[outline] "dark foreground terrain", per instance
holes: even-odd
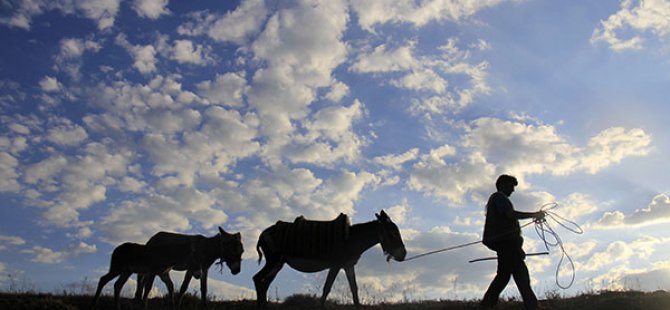
[[[620,292],[608,291],[567,298],[554,298],[540,302],[546,309],[559,310],[577,309],[600,310],[670,310],[670,292],[660,291],[648,293],[631,291]],[[0,309],[19,309],[23,310],[48,309],[58,310],[87,309],[92,296],[39,294],[23,293],[18,294],[6,293],[0,293]],[[364,309],[422,310],[442,309],[446,310],[477,309],[477,301],[420,301],[408,303],[378,304],[365,306]],[[271,303],[268,309],[318,309],[318,298],[304,295],[296,295],[288,298],[283,303]],[[209,303],[208,309],[249,310],[255,309],[255,302],[251,300],[244,300],[240,301],[214,301]],[[170,309],[169,305],[163,298],[150,299],[149,309]],[[103,296],[96,309],[105,310],[115,309],[112,298],[108,296]],[[523,309],[522,305],[517,301],[505,301],[499,305],[497,309],[504,310]],[[183,310],[198,309],[198,299],[194,297],[187,297],[182,307]],[[122,309],[142,309],[128,299],[122,299]],[[327,309],[355,309],[350,305],[342,305],[328,302]]]

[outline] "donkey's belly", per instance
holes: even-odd
[[[292,268],[302,272],[318,272],[333,267],[333,262],[325,260],[320,260],[300,258],[291,257],[286,259],[286,263]]]

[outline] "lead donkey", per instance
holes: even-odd
[[[376,220],[349,226],[348,217],[342,213],[336,220],[328,222],[308,221],[301,217],[297,218],[293,223],[280,221],[264,230],[259,237],[256,249],[259,255],[259,265],[265,253],[266,264],[253,278],[257,294],[257,308],[265,308],[267,300],[267,291],[271,282],[286,263],[294,269],[304,272],[316,272],[329,269],[320,302],[323,309],[328,294],[337,275],[341,269],[345,270],[355,306],[360,306],[354,268],[363,252],[375,245],[380,243],[384,252],[387,256],[387,260],[393,258],[397,261],[403,261],[406,255],[406,250],[398,228],[383,210],[376,216]]]
[[[183,260],[184,264],[177,264],[171,267],[173,270],[182,271],[186,271],[178,296],[177,306],[180,306],[184,295],[192,278],[200,279],[201,303],[202,308],[206,306],[207,290],[207,283],[208,271],[212,264],[218,259],[221,267],[224,261],[234,276],[241,271],[241,263],[243,251],[243,247],[240,233],[231,234],[226,232],[219,226],[219,233],[211,237],[207,237],[200,235],[189,235],[166,232],[161,232],[157,233],[148,240],[146,244],[148,248],[171,246],[176,247],[188,247],[190,250],[191,259]],[[142,297],[142,288],[150,288],[156,275],[149,275],[148,277],[143,274],[138,273],[138,283],[147,283],[144,285],[137,285],[137,289],[135,295],[136,300]],[[149,291],[143,291],[146,297]]]

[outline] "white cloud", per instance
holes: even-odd
[[[146,185],[146,183],[135,178],[126,176],[122,178],[118,186],[120,191],[139,193]]]
[[[204,81],[197,84],[198,94],[212,104],[220,104],[232,107],[239,107],[243,105],[243,97],[246,87],[246,80],[244,72],[231,72],[220,75],[218,73],[213,81]]]
[[[21,188],[19,181],[19,174],[17,170],[19,163],[18,159],[13,156],[12,155],[2,151],[0,151],[0,192],[18,192]]]
[[[338,81],[334,81],[330,87],[330,91],[326,94],[325,98],[336,103],[341,101],[345,96],[349,94],[349,87],[345,84],[342,82]]]
[[[459,21],[475,14],[482,9],[495,6],[504,1],[500,0],[471,1],[467,0],[445,1],[436,0],[419,2],[408,0],[364,0],[360,1],[353,1],[352,6],[355,12],[358,16],[359,25],[367,31],[374,32],[374,26],[390,23],[409,23],[416,27],[421,27],[432,21]]]
[[[261,146],[256,142],[258,121],[254,114],[240,115],[236,110],[227,110],[218,106],[207,109],[204,113],[200,131],[188,131],[183,134],[183,142],[168,135],[160,134],[147,134],[142,141],[143,148],[151,156],[154,166],[153,173],[158,176],[173,175],[179,179],[180,184],[192,185],[197,175],[215,177],[222,173],[226,173],[231,165],[240,159],[256,154]]]
[[[349,67],[350,71],[361,73],[371,73],[380,77],[381,83],[416,92],[410,108],[412,112],[417,113],[440,114],[449,111],[457,111],[469,105],[477,96],[489,94],[491,90],[486,81],[488,74],[488,62],[471,63],[471,51],[460,49],[456,38],[449,38],[445,45],[438,47],[441,54],[428,56],[417,56],[416,43],[412,41],[400,47],[390,49],[384,44],[379,45],[371,51],[364,51],[358,55],[355,63]],[[398,73],[403,73],[402,77],[397,78]]]
[[[628,130],[620,127],[613,127],[602,131],[590,139],[587,146],[580,153],[581,160],[578,167],[586,170],[591,173],[595,173],[604,168],[612,164],[618,163],[626,157],[637,156],[644,156],[649,153],[652,140],[651,136],[644,132],[642,129],[636,128]]]
[[[7,126],[14,132],[24,135],[29,135],[30,133],[30,128],[24,125],[17,123],[11,123]]]
[[[56,183],[53,177],[61,171],[68,163],[67,157],[62,156],[53,156],[31,165],[27,167],[25,171],[24,178],[25,182],[29,184],[35,184],[40,181],[48,184],[52,184]]]
[[[610,243],[604,251],[593,253],[589,258],[587,262],[580,266],[580,270],[589,271],[594,271],[599,270],[607,266],[611,266],[616,263],[619,263],[623,265],[628,265],[630,258],[635,257],[646,261],[655,251],[655,246],[666,243],[669,241],[652,237],[644,237],[630,242],[617,241]]]
[[[125,201],[116,205],[104,216],[96,223],[96,230],[103,233],[101,239],[112,244],[116,244],[126,241],[142,243],[146,242],[148,237],[160,231],[186,231],[191,228],[191,224],[184,212],[188,212],[188,209],[181,211],[176,206],[176,202],[170,197],[162,195],[152,195],[133,201]]]
[[[376,157],[372,159],[374,163],[389,167],[395,170],[400,170],[403,164],[409,161],[412,161],[418,158],[419,151],[418,148],[413,148],[402,154],[392,154]]]
[[[19,246],[25,244],[25,240],[23,238],[15,236],[10,236],[0,235],[0,251],[2,251],[6,250],[10,247]]]
[[[598,246],[598,242],[594,241],[587,241],[580,243],[564,242],[563,247],[564,245],[565,252],[569,254],[572,259],[577,260],[583,258],[590,258],[594,249]]]
[[[139,16],[148,18],[153,19],[157,19],[161,17],[161,15],[167,15],[171,13],[167,7],[169,0],[134,0],[132,7]]]
[[[174,45],[174,59],[181,63],[188,63],[202,65],[206,64],[212,60],[208,61],[209,56],[203,50],[203,45],[194,45],[192,41],[188,40],[175,40]]]
[[[80,155],[71,157],[60,155],[55,155],[28,167],[25,173],[25,182],[29,184],[35,184],[39,193],[50,194],[44,198],[37,196],[31,198],[30,204],[44,207],[43,218],[47,223],[62,227],[70,227],[77,228],[91,223],[79,221],[79,210],[87,209],[92,205],[106,200],[107,186],[113,184],[112,177],[119,177],[124,175],[130,158],[133,154],[128,152],[116,153],[99,143],[88,143]]]
[[[359,55],[356,62],[349,69],[358,73],[376,73],[383,72],[404,71],[419,66],[418,62],[411,53],[413,53],[414,43],[410,43],[409,45],[402,46],[392,50],[387,50],[387,46],[383,44],[376,47],[371,52]]]
[[[564,138],[557,134],[554,127],[547,125],[535,125],[492,118],[481,118],[474,121],[468,126],[459,143],[468,151],[463,159],[446,162],[443,157],[454,155],[456,150],[447,146],[443,149],[432,150],[413,166],[408,184],[411,189],[440,197],[444,197],[454,202],[462,202],[465,194],[476,192],[488,187],[489,183],[482,180],[494,180],[496,173],[509,173],[521,178],[528,174],[544,174],[565,175],[580,171],[585,171],[593,174],[628,157],[647,155],[651,141],[650,136],[640,129],[609,128],[599,133],[590,139],[586,147],[580,147],[569,144]],[[586,197],[571,196],[566,203],[580,206],[567,209],[572,217],[594,212],[593,202],[585,200]]]
[[[586,194],[578,193],[572,193],[560,202],[559,207],[555,212],[564,218],[576,221],[581,218],[587,215],[592,214],[598,210],[598,203]]]
[[[81,0],[74,2],[77,9],[83,12],[86,17],[97,21],[98,25],[98,29],[103,30],[109,29],[114,25],[116,14],[118,13],[121,0]]]
[[[81,75],[80,71],[82,64],[82,57],[87,52],[97,53],[102,48],[101,44],[95,41],[76,38],[65,38],[60,41],[60,49],[58,54],[54,58],[55,62],[54,69],[66,72],[72,79],[79,80]]]
[[[135,200],[128,200],[113,208],[97,223],[97,228],[104,233],[103,239],[113,244],[121,241],[146,242],[148,237],[159,231],[186,231],[192,228],[194,223],[198,223],[212,235],[216,233],[216,226],[226,224],[228,216],[210,193],[201,191],[191,187],[182,187],[180,188],[167,188],[164,193],[154,193],[142,196]]]
[[[72,257],[77,256],[83,253],[95,253],[97,250],[96,245],[91,245],[81,242],[62,251],[55,251],[49,248],[44,247],[40,246],[35,246],[30,249],[26,249],[21,251],[21,253],[33,255],[32,262],[44,264],[57,264],[62,262],[66,259]]]
[[[133,84],[126,81],[117,81],[107,85],[102,84],[86,91],[91,94],[93,103],[106,111],[97,115],[91,115],[84,118],[88,126],[95,128],[102,132],[109,130],[120,132],[125,131],[135,132],[144,131],[152,133],[171,134],[181,131],[188,131],[201,122],[201,112],[185,107],[189,104],[199,102],[199,98],[193,93],[183,90],[180,82],[173,76],[164,77],[159,75],[154,77],[148,84]]]
[[[646,32],[650,32],[660,38],[667,36],[670,32],[670,3],[663,0],[645,0],[641,1],[621,0],[621,6],[619,11],[614,14],[609,16],[606,20],[601,20],[600,26],[594,30],[591,39],[592,43],[603,41],[608,44],[611,49],[617,51],[629,49],[639,49],[643,47],[644,38],[638,34],[627,38],[622,38],[624,32],[629,29],[642,33]]]
[[[151,73],[156,71],[156,65],[158,61],[156,57],[157,52],[153,45],[133,45],[129,43],[125,34],[118,34],[115,40],[117,44],[125,48],[132,56],[134,61],[133,65],[140,73],[145,74]]]
[[[55,78],[50,76],[45,76],[41,81],[40,79],[39,85],[42,90],[46,92],[54,92],[58,91],[62,88],[62,84]]]
[[[253,43],[250,50],[254,54],[254,59],[268,64],[254,73],[248,94],[249,105],[257,110],[262,121],[262,134],[270,138],[270,149],[277,149],[288,142],[287,136],[295,129],[292,122],[304,118],[308,113],[308,106],[315,100],[318,88],[329,86],[332,80],[332,71],[345,60],[347,49],[346,44],[341,40],[348,21],[347,5],[345,1],[329,1],[316,6],[301,1],[282,8],[268,20],[263,31]]]
[[[31,26],[32,18],[35,15],[41,14],[47,8],[48,1],[38,1],[32,2],[27,1],[23,2],[19,2],[15,8],[14,14],[8,17],[4,16],[0,17],[0,24],[6,25],[12,27],[16,27],[21,28],[25,30],[29,30]]]
[[[74,124],[63,124],[65,125],[60,125],[49,130],[46,139],[50,142],[62,146],[76,146],[78,145],[88,138],[88,134],[84,128],[78,125]]]
[[[646,208],[636,209],[632,214],[625,214],[621,211],[605,212],[603,215],[594,226],[597,228],[613,228],[631,226],[640,226],[653,224],[670,222],[670,197],[666,194],[657,194]]]
[[[65,38],[60,41],[60,52],[57,58],[59,60],[76,59],[82,56],[86,51],[91,50],[95,52],[99,51],[101,47],[100,44],[94,41],[75,38]]]
[[[460,204],[467,194],[471,194],[477,190],[490,187],[491,180],[495,179],[496,167],[487,161],[481,154],[473,153],[460,160],[456,160],[453,162],[444,161],[441,157],[435,158],[435,156],[423,156],[421,160],[412,166],[410,178],[407,183],[410,189],[418,191],[438,197],[446,198],[453,202]]]
[[[618,281],[624,290],[630,290],[654,292],[661,290],[667,291],[670,287],[670,268],[666,267],[661,267],[645,269],[627,270],[617,275],[619,276]]]
[[[401,204],[395,205],[391,207],[386,209],[385,211],[393,221],[395,223],[398,225],[401,225],[405,223],[409,209],[409,204],[407,200],[404,200]]]
[[[243,1],[239,7],[223,16],[214,15],[206,11],[194,13],[190,16],[192,20],[179,26],[177,32],[182,35],[191,35],[193,36],[206,34],[215,41],[226,42],[233,42],[238,44],[242,44],[255,34],[259,33],[261,29],[261,25],[265,22],[268,12],[265,6],[265,1],[261,0],[250,0],[248,1]]]
[[[491,162],[495,163],[503,170],[515,174],[522,175],[528,173],[550,173],[556,175],[564,175],[579,171],[585,171],[593,174],[608,166],[619,162],[626,157],[647,155],[652,138],[642,130],[637,128],[628,130],[619,127],[606,129],[591,138],[586,147],[580,147],[570,144],[562,137],[556,133],[556,129],[552,126],[546,125],[535,125],[492,118],[481,118],[474,121],[468,132],[463,138],[464,146],[481,153]]]
[[[164,56],[181,64],[188,64],[199,65],[201,66],[214,63],[214,59],[210,55],[211,49],[200,44],[195,44],[190,40],[181,39],[179,40],[174,40],[173,45],[169,46],[167,42],[167,36],[161,36],[157,45],[157,50]]]
[[[418,69],[407,74],[402,78],[391,81],[391,85],[398,87],[416,91],[431,91],[438,94],[442,94],[446,91],[448,82],[440,76],[430,69]]]
[[[0,24],[4,24],[13,27],[18,27],[28,31],[31,27],[32,19],[36,16],[52,10],[57,10],[64,14],[75,14],[79,16],[83,16],[96,22],[99,30],[105,30],[110,28],[114,23],[116,15],[119,10],[120,0],[64,0],[60,1],[42,0],[32,0],[30,1],[23,1],[16,4],[10,17],[4,17],[0,18]]]
[[[360,101],[356,100],[350,107],[341,106],[327,107],[316,112],[311,119],[304,120],[304,125],[307,133],[295,136],[292,142],[281,149],[281,154],[267,154],[272,157],[283,156],[295,163],[302,162],[318,164],[328,166],[339,160],[343,160],[347,162],[353,162],[358,159],[360,151],[365,141],[354,132],[353,124],[362,117],[364,107]]]

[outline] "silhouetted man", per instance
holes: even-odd
[[[497,251],[497,273],[485,294],[481,303],[482,308],[493,308],[498,302],[501,293],[513,276],[524,302],[525,309],[538,309],[537,299],[530,285],[530,279],[528,270],[524,261],[525,253],[522,248],[523,240],[519,223],[519,219],[525,219],[529,218],[544,219],[544,212],[522,212],[514,210],[513,205],[508,197],[514,192],[514,188],[518,183],[515,177],[507,175],[500,175],[496,182],[497,192],[491,195],[486,206],[486,218],[484,230],[483,243],[492,250]]]

